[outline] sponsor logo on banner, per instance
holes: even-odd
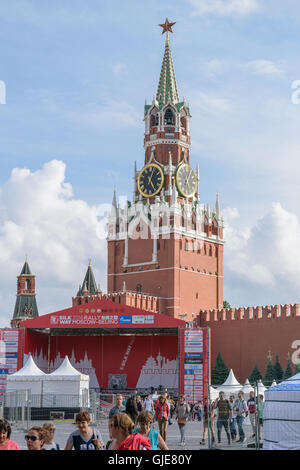
[[[201,364],[184,364],[184,368],[187,369],[193,369],[191,370],[202,369],[203,367],[203,365]]]
[[[145,323],[150,324],[154,324],[154,317],[153,315],[149,315],[147,316],[146,314],[145,319]]]
[[[187,385],[186,387],[185,385],[185,390],[190,391],[194,390],[193,389],[193,386],[191,386]]]
[[[50,319],[50,324],[53,325],[57,325],[59,322],[59,320],[57,316],[51,316]]]
[[[143,316],[133,315],[132,318],[132,323],[135,324],[144,324],[145,322],[145,316]]]
[[[191,347],[186,347],[185,350],[187,353],[199,353],[199,348]]]
[[[130,315],[123,315],[119,317],[119,323],[122,324],[132,324],[132,316]]]

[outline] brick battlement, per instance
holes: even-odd
[[[78,296],[72,299],[72,306],[79,305],[83,305],[94,301],[100,299],[105,299],[129,306],[139,308],[147,311],[156,313],[160,313],[160,299],[157,297],[141,293],[133,292],[118,292],[106,294],[99,293],[96,295],[92,295]]]
[[[223,309],[201,310],[196,320],[197,326],[203,326],[208,323],[222,321],[247,320],[256,321],[254,320],[271,319],[284,319],[288,317],[292,318],[300,316],[299,308],[299,304],[286,304],[284,305],[258,306],[254,307],[246,307]]]

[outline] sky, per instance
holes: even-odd
[[[36,276],[37,303],[41,315],[68,307],[82,282],[90,259],[97,282],[106,291],[106,244],[103,234],[105,208],[111,203],[115,186],[118,197],[132,198],[134,160],[140,170],[143,165],[143,110],[145,102],[151,103],[157,88],[165,40],[158,25],[168,19],[175,24],[170,38],[179,94],[188,101],[191,112],[191,165],[200,165],[200,203],[214,205],[217,191],[225,220],[224,279],[224,298],[233,306],[268,305],[300,302],[300,210],[299,206],[300,134],[300,4],[295,0],[190,0],[53,0],[49,2],[34,0],[15,0],[1,5],[0,10],[0,288],[0,327],[9,326],[15,304],[16,280],[27,256],[31,270]]]

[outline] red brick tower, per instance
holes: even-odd
[[[190,136],[189,121],[191,117],[189,107],[185,101],[179,99],[168,33],[173,31],[167,19],[162,29],[167,35],[158,89],[151,105],[145,104],[144,114],[145,128],[144,142],[145,152],[144,166],[139,172],[134,165],[134,186],[133,201],[127,203],[126,207],[118,207],[115,191],[108,226],[108,294],[121,291],[125,281],[127,291],[159,297],[160,313],[192,322],[201,309],[223,308],[223,220],[220,214],[218,194],[214,210],[201,206],[198,190],[199,170],[195,172],[190,165]]]
[[[29,318],[34,318],[39,316],[36,300],[35,283],[35,276],[31,272],[26,258],[24,265],[20,274],[17,278],[17,297],[12,321],[11,322],[11,328],[19,328],[20,322]]]

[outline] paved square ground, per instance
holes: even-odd
[[[199,444],[203,434],[203,421],[200,422],[196,421],[188,422],[186,426],[186,447],[179,446],[180,438],[180,432],[176,421],[174,420],[172,425],[168,425],[167,436],[167,444],[170,450],[203,450],[208,448],[207,444],[204,446]],[[69,434],[76,429],[76,425],[71,421],[55,421],[56,429],[55,440],[60,446],[63,450],[67,441]],[[222,444],[221,449],[228,450],[250,450],[246,445],[254,441],[251,439],[252,429],[248,417],[243,424],[244,431],[248,441],[244,444],[233,442],[229,447],[224,429],[222,431]],[[17,426],[12,426],[12,432],[11,439],[19,444],[20,447],[23,451],[27,449],[26,443],[24,437],[26,430],[22,429]],[[102,421],[99,424],[92,426],[100,431],[104,441],[106,443],[108,439],[108,434],[107,421]],[[37,425],[42,426],[44,422],[38,421],[29,423],[32,425]],[[158,426],[155,422],[155,429],[158,430]],[[215,436],[217,434],[215,428]]]

